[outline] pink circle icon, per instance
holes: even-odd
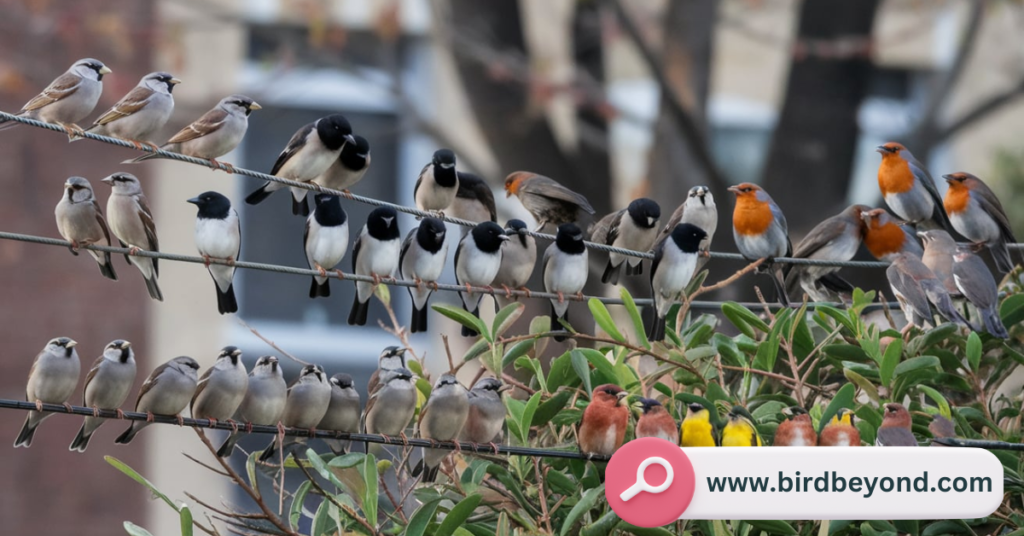
[[[689,506],[695,490],[695,476],[692,464],[681,448],[664,439],[649,437],[628,442],[615,452],[606,469],[605,492],[608,503],[620,518],[633,525],[650,528],[666,525],[678,519]]]

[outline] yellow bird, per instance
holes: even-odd
[[[681,425],[681,446],[686,447],[715,447],[716,444],[713,432],[713,426],[710,419],[710,412],[702,405],[698,403],[693,403],[688,405],[688,409],[687,414]]]
[[[763,446],[762,440],[753,423],[752,416],[748,413],[746,409],[739,406],[734,406],[728,415],[728,421],[722,432],[722,440],[721,445],[724,447],[740,447]]]

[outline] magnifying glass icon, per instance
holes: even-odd
[[[620,499],[627,502],[643,491],[653,494],[658,494],[664,492],[672,484],[674,477],[673,467],[664,458],[658,457],[647,457],[639,466],[637,470],[636,482],[620,494]],[[664,481],[659,486],[652,486],[645,481],[645,470],[652,465],[658,465],[664,468],[667,474]]]

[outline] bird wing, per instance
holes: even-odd
[[[935,205],[935,210],[940,214],[941,222],[945,229],[951,229],[951,225],[945,212],[943,200],[938,191],[935,182],[925,166],[920,163],[909,151],[904,150],[899,153],[906,161],[917,181],[922,184]]]
[[[357,239],[353,245],[352,266],[353,273],[357,273],[358,259],[362,244],[363,233]]]
[[[576,204],[585,211],[590,214],[596,213],[587,199],[582,195],[573,191],[568,189],[552,179],[542,176],[536,175],[528,180],[524,180],[520,187],[520,191],[528,194],[537,195]]]
[[[891,265],[886,271],[887,277],[894,291],[918,314],[923,317],[930,317],[930,307],[928,299],[920,284],[911,275],[900,269],[895,265]]]
[[[142,86],[137,86],[114,105],[114,106],[94,121],[94,125],[103,125],[124,117],[134,114],[146,106],[154,93],[152,89]]]
[[[26,112],[33,111],[68,97],[77,91],[81,85],[82,79],[81,77],[72,73],[65,73],[55,80],[38,95],[32,99],[22,108],[22,112]]]
[[[156,227],[152,212],[144,195],[139,194],[136,198],[139,217],[144,227],[148,243],[146,249],[156,252],[159,251],[159,246],[156,231]],[[158,262],[158,258],[151,258],[155,274],[159,275]]]
[[[189,141],[212,134],[221,128],[228,118],[228,112],[219,108],[216,108],[207,112],[194,122],[182,129],[168,140],[168,144],[177,143],[181,143]]]
[[[664,252],[664,248],[668,240],[663,240],[655,245],[653,253],[654,254],[649,275],[652,287],[653,288],[655,274],[657,273],[658,267],[663,257]]]
[[[407,253],[413,242],[418,231],[418,227],[415,227],[408,233],[406,237],[401,246],[398,267],[399,265],[399,271],[401,271],[401,267],[404,263],[404,259]]]
[[[793,257],[800,258],[806,258],[827,245],[837,237],[842,236],[846,230],[847,224],[843,217],[835,216],[827,219],[815,226],[797,245],[793,253]]]
[[[99,205],[94,198],[91,202],[96,215],[96,219],[106,239],[107,243],[106,245],[111,246],[114,244],[110,238],[110,232],[106,222]]]
[[[476,176],[471,174],[460,172],[456,172],[460,183],[456,193],[456,197],[465,199],[469,199],[478,201],[488,209],[491,221],[496,222],[497,218],[496,206],[494,196],[492,190],[483,180]]]
[[[83,388],[83,406],[88,404],[85,400],[85,393],[87,390],[89,385],[96,375],[100,369],[100,366],[104,360],[104,356],[100,355],[92,364],[90,369],[87,374]]]
[[[210,367],[203,373],[198,382],[190,404],[190,411],[194,411],[192,407],[198,399],[200,395],[210,383],[209,380],[215,368]]]
[[[623,209],[618,211],[608,214],[592,226],[590,230],[591,241],[611,245],[618,236],[619,225],[627,209]]]
[[[317,122],[313,122],[306,125],[299,129],[292,137],[289,141],[286,147],[279,155],[270,173],[272,175],[276,175],[289,159],[299,152],[306,145],[306,139],[313,130]]]
[[[998,226],[1004,239],[1009,242],[1016,242],[1009,222],[1005,212],[1000,202],[993,192],[986,185],[982,185],[971,190],[973,194],[978,194],[975,198],[981,207],[987,214],[991,216]]]
[[[997,289],[994,279],[982,260],[974,255],[960,262],[953,262],[952,272],[956,286],[970,302],[982,308],[994,305],[998,299]]]
[[[136,410],[142,397],[159,384],[159,378],[170,365],[170,361],[159,366],[154,370],[141,387],[141,388],[136,401]]]

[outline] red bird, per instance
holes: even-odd
[[[773,258],[792,255],[793,247],[788,235],[788,228],[785,216],[766,191],[749,182],[727,188],[737,196],[733,216],[733,233],[738,250],[746,259],[753,261],[762,258],[767,260],[757,268],[758,273],[766,273],[772,278],[780,304],[788,307],[789,301],[782,277],[773,266]]]
[[[814,429],[810,416],[804,408],[795,406],[783,411],[790,417],[788,419],[780,423],[775,433],[773,446],[787,446],[791,447],[806,446],[818,446],[818,436]]]
[[[944,207],[954,229],[978,246],[986,246],[991,253],[998,269],[1004,274],[1015,268],[1006,244],[1016,242],[1003,207],[991,189],[976,177],[968,173],[959,172],[943,176],[949,185],[944,201]]]
[[[629,417],[629,410],[623,402],[629,394],[618,386],[611,384],[604,384],[594,388],[590,402],[583,414],[582,420],[578,430],[578,441],[581,452],[588,455],[611,455],[623,444]]]
[[[930,222],[927,226],[950,229],[950,224],[942,207],[942,201],[934,181],[926,169],[902,144],[890,142],[876,148],[882,157],[878,172],[878,181],[880,190],[887,205],[899,218],[916,225]]]
[[[679,428],[675,420],[657,399],[641,398],[639,402],[643,412],[636,425],[635,434],[637,438],[650,437],[656,437],[664,439],[678,446],[679,442]]]
[[[912,253],[918,256],[923,255],[923,249],[914,237],[911,231],[882,208],[878,208],[861,213],[862,221],[863,244],[876,259],[883,261],[891,261],[897,255],[904,252]]]
[[[844,408],[840,408],[829,424],[822,431],[819,439],[818,446],[831,447],[861,446],[861,440],[859,431],[854,425],[854,414],[851,410]]]
[[[883,422],[879,428],[876,437],[876,446],[904,446],[917,447],[918,443],[911,430],[912,423],[910,414],[905,407],[897,403],[889,403],[884,406],[885,411]]]

